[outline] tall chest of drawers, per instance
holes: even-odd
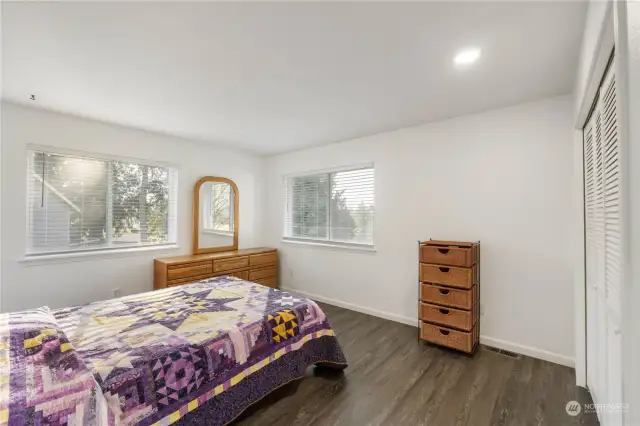
[[[459,350],[470,354],[474,352],[479,342],[480,328],[480,243],[429,240],[419,242],[419,313],[420,339],[425,341]]]

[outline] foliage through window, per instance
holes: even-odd
[[[173,190],[176,173],[172,168],[131,162],[29,150],[28,179],[28,237],[27,254],[32,255],[175,243],[175,194]]]
[[[374,168],[369,167],[356,169],[291,177],[286,179],[286,188],[285,233],[284,238],[294,240],[318,240],[347,245],[373,245],[374,194]]]
[[[209,186],[210,190],[206,195],[205,202],[205,206],[208,210],[203,217],[204,223],[204,230],[209,231],[227,233],[233,233],[233,219],[234,193],[231,186],[227,183],[214,182]]]

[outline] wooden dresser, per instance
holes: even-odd
[[[205,254],[200,254],[166,258],[154,259],[154,289],[160,289],[189,283],[212,277],[224,275],[230,275],[265,285],[274,288],[278,287],[278,256],[277,249],[271,248],[253,248]]]
[[[474,353],[479,341],[480,325],[479,321],[480,309],[480,243],[473,243],[429,240],[419,243],[419,270],[420,292],[419,311],[420,339],[468,353]]]

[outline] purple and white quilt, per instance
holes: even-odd
[[[308,366],[318,364],[345,369],[346,360],[325,315],[315,302],[288,293],[231,277],[220,277],[191,284],[54,311],[56,324],[38,326],[14,339],[14,327],[10,318],[0,337],[7,360],[6,348],[23,353],[8,364],[1,363],[2,375],[0,424],[39,424],[154,425],[167,425],[181,421],[187,424],[191,415],[210,425],[226,424],[238,416],[244,409],[270,392],[292,380],[303,377]],[[23,348],[28,337],[34,349],[40,341],[43,353],[40,358]],[[18,422],[22,418],[41,419],[35,422]],[[22,374],[28,379],[17,382],[12,379]],[[65,350],[74,356],[65,359]]]
[[[110,412],[102,393],[91,372],[73,349],[64,332],[60,330],[53,315],[47,307],[34,310],[0,315],[0,425],[91,425],[114,424],[115,418]]]

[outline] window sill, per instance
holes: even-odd
[[[356,252],[366,254],[375,254],[376,252],[375,246],[359,245],[346,245],[336,244],[331,242],[311,241],[294,240],[286,239],[281,239],[281,243],[308,247],[313,248],[318,248],[332,250],[345,251]]]
[[[143,247],[136,247],[122,248],[107,250],[98,250],[92,251],[64,253],[45,255],[26,256],[18,260],[19,263],[23,263],[27,266],[33,266],[45,264],[84,261],[105,258],[127,257],[131,255],[142,255],[155,252],[180,249],[177,244],[162,245]]]

